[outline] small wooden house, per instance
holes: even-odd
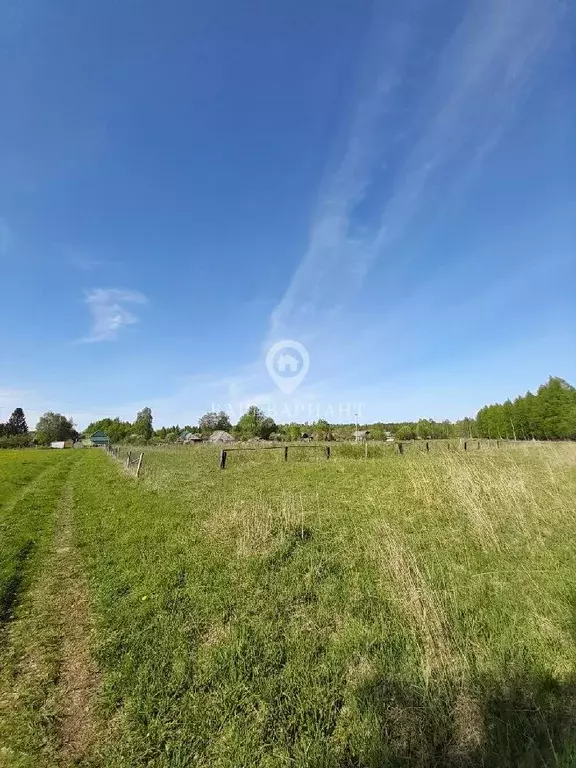
[[[183,431],[175,441],[182,444],[194,444],[201,443],[203,440],[201,435],[199,434],[187,431]]]
[[[96,446],[104,446],[110,444],[110,439],[106,433],[101,430],[97,430],[97,431],[90,435],[89,438],[91,445]]]
[[[229,443],[234,442],[234,438],[228,432],[221,430],[217,430],[209,437],[208,441],[211,443]]]

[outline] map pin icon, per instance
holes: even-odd
[[[274,344],[269,350],[266,357],[266,366],[270,376],[278,388],[285,394],[289,395],[300,385],[309,370],[310,360],[307,350],[301,343],[293,340],[283,340]]]

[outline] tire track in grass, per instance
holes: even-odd
[[[20,543],[11,551],[10,534],[14,530],[16,519],[13,515],[18,505],[23,505],[41,489],[42,482],[48,480],[57,475],[58,467],[50,465],[39,472],[28,484],[17,491],[6,501],[0,504],[0,542],[4,542],[3,548],[0,552],[0,595],[0,643],[5,642],[6,633],[8,625],[14,618],[14,614],[26,588],[28,566],[38,546],[38,537],[42,532],[42,526],[20,533]],[[6,567],[10,568],[10,560],[13,560],[12,573],[6,578]],[[8,539],[7,546],[4,539]],[[20,525],[21,519],[16,522]],[[16,514],[19,519],[21,514]],[[26,512],[23,519],[26,520]]]
[[[13,574],[4,585],[0,595],[0,633],[13,617],[15,608],[21,595],[23,580],[24,582],[26,564],[31,554],[34,550],[35,545],[33,541],[28,541],[19,549],[15,556],[16,566]]]
[[[40,575],[24,599],[23,609],[11,624],[10,643],[14,664],[12,691],[4,693],[0,679],[0,698],[11,699],[13,730],[17,732],[16,749],[8,750],[14,760],[7,765],[24,765],[73,766],[89,757],[98,733],[94,711],[95,692],[98,684],[97,669],[90,652],[92,625],[87,586],[74,540],[72,486],[68,474],[59,502],[51,546],[40,568]],[[4,764],[0,751],[0,767]]]
[[[24,498],[34,491],[48,473],[52,473],[56,466],[48,464],[44,467],[32,478],[24,485],[20,487],[15,487],[13,493],[9,496],[4,501],[0,501],[0,512],[5,513],[12,511],[15,506]]]
[[[95,741],[97,730],[94,712],[94,696],[98,682],[97,670],[90,651],[90,638],[93,631],[87,585],[73,537],[73,507],[71,487],[69,483],[64,490],[53,552],[53,564],[58,577],[54,598],[62,639],[59,684],[59,696],[61,703],[60,735],[62,765],[71,765],[87,754]]]

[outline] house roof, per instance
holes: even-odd
[[[90,440],[98,439],[103,440],[108,440],[109,442],[109,436],[102,430],[98,430],[88,436]]]
[[[370,430],[356,430],[352,433],[354,437],[362,437],[367,435],[370,434]]]
[[[180,443],[201,442],[203,439],[201,435],[189,431],[185,431],[180,434],[176,440],[176,442]]]
[[[209,438],[209,442],[233,442],[234,438],[227,432],[222,430],[216,430]]]

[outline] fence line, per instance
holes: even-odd
[[[122,462],[126,470],[133,473],[137,479],[140,475],[144,455],[142,451],[139,455],[132,456],[132,452],[130,449],[124,461],[120,456],[120,448],[117,446],[105,445],[104,447],[107,453],[118,461]]]
[[[451,440],[442,439],[434,440],[415,440],[394,442],[364,441],[357,443],[334,441],[330,443],[312,444],[283,443],[276,445],[270,445],[246,446],[238,445],[221,449],[219,457],[219,469],[225,469],[229,452],[239,451],[253,451],[284,450],[284,461],[288,461],[290,449],[322,449],[327,460],[331,458],[333,448],[345,447],[348,451],[355,446],[359,448],[364,444],[364,458],[369,459],[370,447],[387,448],[401,456],[408,452],[430,453],[432,445],[436,444],[440,449],[444,448],[449,451],[457,451],[461,448],[465,453],[473,450],[480,451],[483,445],[488,448],[495,447],[499,449],[504,445],[529,445],[536,441],[511,440],[499,439],[458,438]],[[105,451],[114,458],[122,463],[127,471],[139,478],[142,468],[144,452],[132,455],[131,448],[124,459],[120,456],[120,446],[104,445]],[[382,455],[386,454],[384,449]]]
[[[495,448],[499,449],[504,445],[524,446],[534,441],[510,440],[485,438],[481,439],[473,438],[454,438],[452,439],[396,441],[392,442],[366,441],[359,443],[354,443],[335,441],[331,443],[315,444],[289,444],[258,446],[235,446],[221,449],[219,457],[219,466],[221,470],[226,468],[228,453],[235,451],[251,451],[284,450],[284,460],[288,461],[288,449],[303,448],[310,448],[323,449],[328,460],[331,455],[331,448],[345,447],[349,449],[356,445],[359,449],[364,444],[364,458],[369,459],[369,447],[374,446],[384,449],[388,448],[400,456],[405,455],[406,451],[410,453],[416,452],[431,453],[431,446],[436,444],[441,450],[456,451],[462,450],[466,452],[481,450],[483,446],[488,449]]]

